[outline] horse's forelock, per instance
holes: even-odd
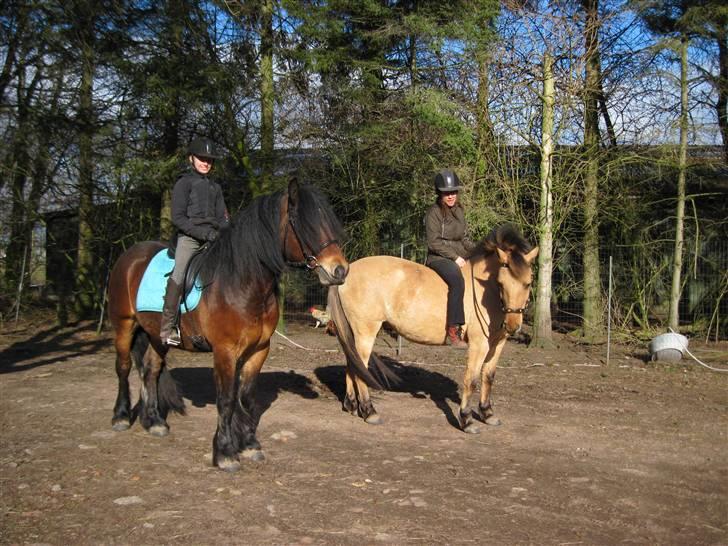
[[[307,184],[301,184],[299,188],[297,209],[296,213],[298,218],[297,226],[303,243],[310,248],[315,249],[322,243],[328,241],[322,240],[322,233],[325,239],[338,240],[341,244],[344,234],[343,227],[334,212],[325,196],[316,188]]]
[[[497,248],[510,254],[509,267],[514,275],[519,278],[523,278],[527,276],[531,270],[530,266],[524,257],[524,255],[531,251],[533,247],[521,234],[513,225],[505,224],[492,230],[483,242],[486,255],[492,254]]]

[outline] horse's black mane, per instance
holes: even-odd
[[[517,228],[511,224],[504,224],[493,229],[478,246],[478,248],[472,255],[481,254],[479,255],[488,256],[494,253],[497,248],[510,253],[510,266],[516,274],[529,269],[529,265],[526,261],[523,256],[532,250],[533,246],[525,239]]]
[[[242,286],[273,280],[276,288],[286,265],[280,238],[281,205],[287,192],[279,191],[274,193],[256,198],[248,206],[233,217],[229,226],[221,229],[218,240],[211,246],[199,271],[200,278],[204,286],[213,282],[220,283],[223,290],[238,289]],[[324,195],[314,187],[300,183],[297,194],[298,203],[296,211],[298,234],[304,244],[315,251],[319,249],[322,237],[342,242],[343,228]]]

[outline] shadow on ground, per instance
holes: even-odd
[[[54,326],[39,330],[32,336],[12,344],[0,352],[0,374],[17,372],[59,363],[77,357],[98,353],[101,349],[109,346],[109,339],[103,336],[97,336],[94,329],[89,322],[72,324],[64,327]]]
[[[430,398],[443,413],[452,426],[459,427],[458,421],[447,402],[449,400],[456,404],[461,403],[457,383],[445,375],[416,366],[412,365],[405,366],[393,359],[385,356],[379,356],[382,361],[396,377],[397,381],[390,381],[387,390],[393,392],[407,393],[416,398]],[[345,374],[343,366],[328,366],[315,369],[317,379],[336,395],[340,402],[343,402],[345,395]],[[381,374],[376,374],[376,368],[372,367],[373,372],[380,381],[384,379]]]
[[[268,410],[276,399],[284,392],[289,392],[306,399],[313,399],[319,396],[311,380],[302,375],[292,372],[262,372],[258,377],[254,396],[255,402],[255,411],[254,418],[258,421],[263,414]],[[194,407],[203,407],[216,404],[216,393],[212,368],[175,368],[170,371],[177,384],[183,397],[189,400]]]

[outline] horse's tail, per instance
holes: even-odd
[[[161,415],[166,416],[171,410],[181,415],[186,415],[185,405],[178,387],[177,383],[172,376],[168,366],[164,363],[159,375],[157,387],[158,406]],[[150,340],[149,336],[143,329],[139,328],[134,336],[131,352],[132,359],[143,382],[144,379],[144,356],[150,345]]]
[[[328,310],[336,327],[335,330],[341,346],[347,358],[347,362],[358,376],[366,382],[370,387],[378,389],[383,389],[382,382],[389,384],[389,378],[393,376],[393,372],[387,368],[379,359],[370,359],[370,362],[374,362],[378,374],[384,381],[378,380],[371,372],[364,363],[356,350],[355,340],[354,335],[341,303],[338,287],[337,285],[329,287],[328,296]]]

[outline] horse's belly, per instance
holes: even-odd
[[[402,336],[414,342],[426,344],[440,344],[444,342],[446,323],[447,289],[445,283],[431,270],[420,265],[394,258],[378,257],[368,258],[352,263],[346,282],[338,289],[348,317],[355,321],[375,323],[387,322]]]

